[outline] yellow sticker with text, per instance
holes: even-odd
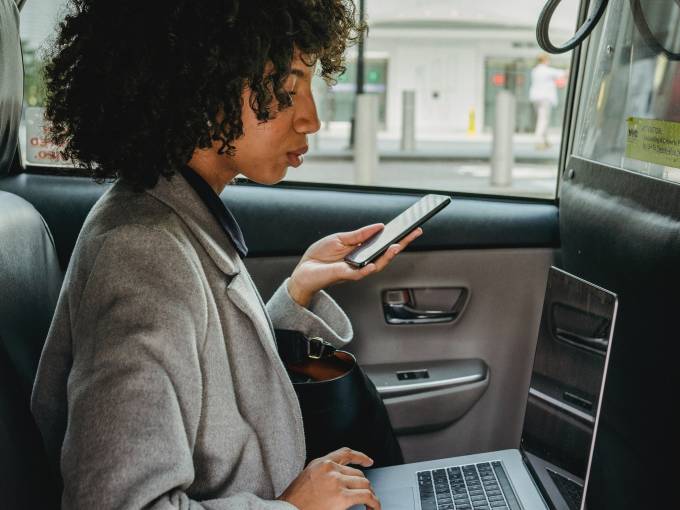
[[[625,155],[626,157],[665,166],[680,168],[680,122],[630,117],[627,121],[627,139]]]

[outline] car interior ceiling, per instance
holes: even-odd
[[[589,503],[590,508],[647,508],[653,478],[647,471],[673,443],[678,421],[673,415],[678,376],[675,365],[678,335],[677,317],[680,304],[680,186],[571,156],[561,177],[559,200],[559,232],[552,231],[549,220],[537,220],[525,228],[536,230],[539,244],[559,244],[559,266],[619,295],[619,312],[593,462],[591,483],[601,488]],[[0,484],[4,507],[11,508],[47,508],[57,495],[58,475],[49,473],[42,445],[29,411],[30,391],[42,344],[48,329],[68,258],[80,224],[59,224],[57,210],[46,220],[28,200],[6,190],[22,189],[22,174],[31,171],[22,167],[17,144],[23,89],[23,73],[16,12],[11,0],[0,0],[0,169],[0,367]],[[79,194],[85,203],[93,204],[99,196],[91,188],[67,177],[42,176],[37,192],[47,204],[51,193]],[[450,228],[464,228],[461,220]],[[249,193],[256,195],[260,192],[255,187]]]

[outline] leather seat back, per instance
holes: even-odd
[[[0,497],[8,509],[56,508],[58,478],[49,474],[49,466],[41,438],[30,412],[30,395],[38,361],[54,310],[62,278],[51,236],[39,213],[25,200],[11,193],[0,192]]]
[[[30,395],[39,357],[51,321],[62,280],[62,276],[51,235],[42,217],[30,203],[15,195],[0,191],[0,499],[2,507],[15,509],[58,508],[58,483],[56,477],[50,476],[49,467],[40,435],[30,413]],[[19,15],[14,0],[0,0],[0,180],[17,164],[17,145],[23,93],[23,69],[19,37]]]

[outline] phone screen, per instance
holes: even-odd
[[[400,240],[417,227],[426,221],[450,203],[451,198],[443,195],[428,194],[396,217],[386,225],[383,230],[351,252],[345,259],[349,263],[356,266],[363,266],[375,259],[392,244]]]

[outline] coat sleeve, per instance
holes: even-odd
[[[324,291],[317,292],[307,308],[301,306],[291,298],[287,289],[288,279],[286,279],[271,297],[266,306],[274,327],[280,329],[288,329],[300,331],[309,336],[319,336],[336,347],[342,347],[351,341],[353,336],[352,326],[349,319],[340,306]]]
[[[207,300],[197,263],[170,233],[155,228],[127,225],[110,232],[99,250],[82,293],[79,307],[72,319],[73,335],[73,363],[68,382],[68,423],[61,453],[61,469],[64,485],[62,503],[63,509],[245,509],[290,510],[296,508],[284,502],[264,500],[252,494],[242,493],[221,499],[194,501],[186,493],[194,479],[193,453],[201,414],[203,385],[200,358],[207,329]]]

